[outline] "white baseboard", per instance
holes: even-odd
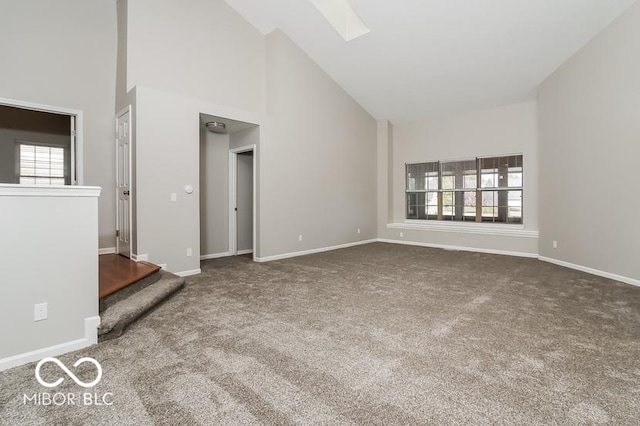
[[[627,277],[591,268],[547,257],[539,256],[539,260],[550,263],[560,266],[576,270],[594,275],[613,280],[640,287],[640,280],[634,279]]]
[[[109,247],[105,248],[99,248],[99,255],[110,254],[115,254],[116,252],[116,248],[114,247]]]
[[[479,248],[437,244],[408,241],[378,238],[377,241],[379,242],[397,244],[415,246],[434,248],[449,250],[464,251],[511,256],[531,258],[538,258],[538,254],[536,253],[517,252],[500,250]]]
[[[209,254],[205,255],[201,255],[200,258],[202,260],[214,259],[219,258],[231,256],[231,253],[229,252],[220,252],[222,253]]]
[[[244,250],[239,250],[237,251],[237,255],[242,255],[251,254],[253,253],[253,249],[248,249]]]
[[[100,322],[100,316],[85,318],[84,323],[84,338],[75,340],[52,346],[5,358],[0,360],[0,371],[2,371],[36,361],[38,361],[46,357],[53,357],[85,348],[93,345],[97,343],[98,329]]]
[[[132,253],[130,259],[137,262],[144,261],[149,261],[149,255],[147,254],[141,254],[137,255]]]
[[[377,239],[369,239],[371,240],[366,240],[349,243],[333,246],[302,251],[296,252],[292,252],[279,255],[270,256],[264,257],[254,257],[254,261],[259,262],[265,262],[289,258],[324,252],[329,251],[345,248],[361,245],[373,243],[377,241]]]
[[[627,277],[567,262],[541,256],[536,253],[528,253],[476,248],[416,242],[378,238],[378,242],[415,246],[445,249],[446,250],[457,250],[502,255],[531,258],[565,267],[609,279],[640,287],[640,280],[634,279]]]
[[[173,274],[181,277],[186,277],[196,275],[201,273],[202,272],[201,269],[193,269],[195,270],[191,270],[179,272],[176,272]]]

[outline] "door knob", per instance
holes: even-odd
[[[128,195],[126,196],[130,195],[130,191],[128,190],[124,191],[123,190],[123,195]]]

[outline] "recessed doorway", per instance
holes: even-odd
[[[260,129],[258,125],[250,123],[207,114],[200,114],[200,244],[201,260],[253,253],[256,257],[256,197],[258,182],[257,172]]]

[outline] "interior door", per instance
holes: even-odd
[[[116,190],[117,196],[117,222],[116,229],[117,253],[127,257],[131,256],[131,211],[130,195],[131,156],[131,148],[130,115],[129,108],[126,111],[117,117],[117,144],[116,163],[117,186]]]
[[[237,190],[236,194],[237,200],[237,207],[236,220],[237,232],[236,236],[237,240],[237,254],[245,254],[253,252],[253,152],[244,152],[237,155],[237,180],[236,178]]]

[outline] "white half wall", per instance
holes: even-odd
[[[98,316],[98,198],[101,188],[72,186],[58,187],[33,187],[20,185],[0,184],[0,234],[3,242],[0,246],[0,257],[2,276],[0,287],[0,370],[34,360],[32,356],[76,349],[96,343],[98,321],[93,320]],[[48,319],[34,322],[34,304],[48,303]],[[85,329],[86,319],[96,327],[88,333]]]

